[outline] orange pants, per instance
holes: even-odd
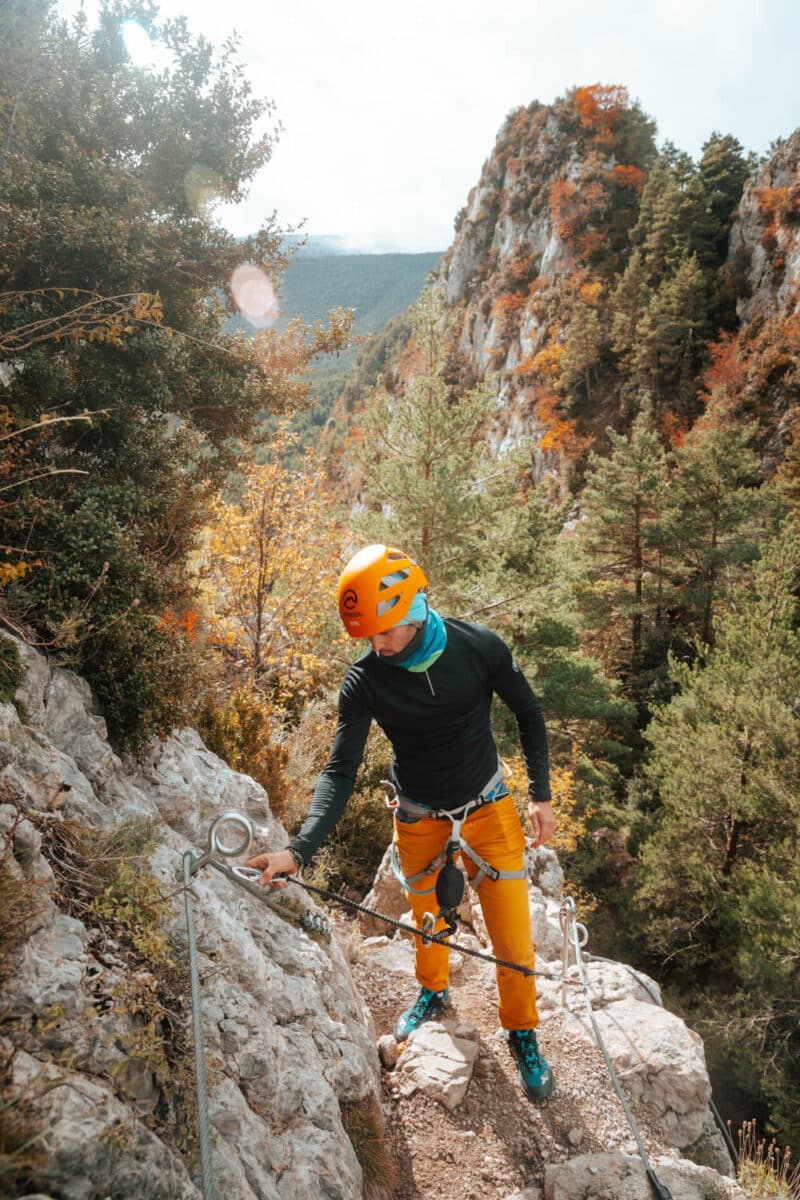
[[[534,951],[531,937],[527,879],[493,881],[485,877],[478,889],[478,895],[495,957],[534,969]],[[512,798],[507,796],[469,814],[462,827],[462,837],[481,858],[500,870],[516,871],[523,868],[524,835]],[[394,836],[404,877],[408,878],[423,870],[443,849],[450,836],[452,827],[449,820],[424,817],[412,823],[396,819]],[[534,1029],[538,1024],[535,979],[507,968],[496,967],[500,1024],[507,1030]],[[435,943],[426,946],[416,937],[415,967],[417,980],[422,986],[439,992],[448,986],[449,952],[448,947]],[[438,911],[435,894],[421,895],[406,891],[416,926],[421,929],[423,913]],[[458,861],[472,879],[479,869],[466,854]],[[434,887],[435,872],[410,885],[416,889]],[[443,925],[441,919],[437,924],[437,932]]]

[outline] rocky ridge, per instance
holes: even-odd
[[[205,1047],[210,1069],[210,1105],[218,1195],[244,1200],[362,1196],[364,1174],[348,1132],[347,1109],[371,1103],[380,1126],[382,1112],[398,1172],[395,1186],[372,1184],[366,1196],[429,1197],[645,1197],[647,1185],[627,1127],[576,990],[561,1005],[559,900],[562,881],[555,855],[541,850],[531,856],[531,910],[540,967],[555,977],[538,981],[543,1043],[556,1068],[557,1092],[543,1107],[531,1107],[522,1095],[496,1018],[494,968],[454,951],[451,1011],[398,1048],[390,1034],[398,1011],[414,995],[411,943],[337,916],[333,941],[322,942],[208,870],[193,882],[200,947]],[[155,1118],[175,1100],[142,1047],[142,1017],[122,999],[153,984],[97,922],[70,913],[49,829],[82,827],[99,842],[108,831],[145,818],[156,832],[148,867],[161,890],[168,927],[179,946],[184,938],[180,873],[185,848],[201,846],[212,817],[230,808],[249,815],[263,844],[280,846],[286,837],[261,788],[210,753],[193,730],[179,730],[137,762],[121,762],[106,740],[104,723],[86,683],[18,642],[24,673],[15,705],[0,705],[0,814],[6,869],[41,901],[6,974],[2,1035],[10,1095],[35,1094],[46,1162],[38,1195],[67,1200],[197,1197],[196,1163]],[[724,1146],[710,1119],[708,1079],[700,1040],[679,1019],[661,1008],[656,984],[620,964],[597,961],[588,966],[595,1010],[654,1161],[676,1200],[741,1199]],[[404,907],[402,894],[384,862],[367,903],[399,916]],[[466,898],[460,940],[478,950],[487,944],[479,910]],[[297,912],[313,906],[293,890]]]
[[[738,312],[742,325],[747,325],[758,315],[790,315],[800,310],[800,128],[781,144],[746,184],[730,240],[730,258],[740,258],[746,265],[750,294],[739,302]]]

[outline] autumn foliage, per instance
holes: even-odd
[[[606,141],[612,134],[621,113],[630,107],[629,95],[625,87],[617,85],[606,86],[597,84],[577,88],[574,93],[573,104],[582,126],[594,133],[598,141]]]
[[[267,462],[243,464],[241,496],[233,500],[217,497],[205,536],[201,569],[214,638],[227,649],[229,666],[237,682],[246,681],[278,710],[290,708],[314,695],[331,663],[323,633],[332,616],[331,598],[337,574],[342,533],[322,470],[309,453],[299,468],[288,468],[283,459],[288,448],[296,443],[293,436],[281,425],[271,443]]]

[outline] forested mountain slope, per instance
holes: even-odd
[[[697,164],[669,143],[657,152],[652,121],[628,100],[624,88],[581,87],[549,107],[535,103],[510,113],[457,221],[456,238],[442,260],[438,280],[454,318],[462,381],[489,377],[501,403],[494,422],[494,439],[536,436],[538,471],[568,476],[590,445],[602,450],[605,426],[628,427],[643,389],[650,393],[659,427],[679,439],[704,409],[705,371],[731,351],[731,339],[756,319],[790,319],[797,310],[800,132],[787,141],[758,169],[733,136],[712,133]],[[777,416],[784,430],[798,397],[791,376],[783,399],[767,400],[763,391],[776,383],[750,379],[751,400]]]

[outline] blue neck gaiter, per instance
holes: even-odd
[[[424,672],[440,657],[446,646],[447,640],[446,628],[442,619],[434,609],[428,609],[427,620],[417,635],[405,650],[396,655],[381,655],[382,660],[391,665],[395,665],[414,672]]]

